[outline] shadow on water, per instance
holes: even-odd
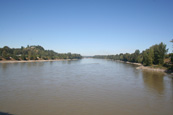
[[[0,112],[0,115],[13,115],[15,114],[3,113],[5,112]]]

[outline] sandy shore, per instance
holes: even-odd
[[[173,79],[173,72],[169,70],[160,68],[154,68],[147,66],[142,66],[144,65],[137,67],[135,68],[138,69],[150,71],[161,72],[163,72],[165,74],[171,75]]]
[[[126,62],[124,63],[131,64],[141,66],[143,65],[140,63],[134,63],[130,62]]]
[[[20,61],[16,60],[6,60],[0,61],[0,63],[20,63],[33,62],[43,62],[56,61],[65,61],[74,60],[78,60],[76,59],[57,59],[55,60],[18,60]]]
[[[167,72],[167,70],[162,68],[153,68],[149,66],[144,66],[140,63],[136,63],[128,62],[118,60],[116,61],[121,62],[129,64],[137,65],[138,67],[135,68],[137,69],[146,70],[160,72],[168,73],[172,75],[173,75],[173,73],[171,72]]]
[[[142,64],[140,63],[135,63],[126,61],[126,63],[125,61],[117,60],[116,61],[125,63],[129,64],[138,65],[138,66],[142,66]]]
[[[137,67],[136,69],[151,70],[152,71],[165,72],[167,70],[165,69],[158,68],[154,68],[147,66],[142,66],[144,65]]]

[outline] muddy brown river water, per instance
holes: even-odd
[[[150,71],[144,71],[135,69],[137,66],[109,60],[99,59],[82,59],[80,60],[66,61],[44,62],[16,63],[0,63],[0,112],[9,113],[13,115],[173,115],[173,79],[169,75],[165,75],[162,73]]]

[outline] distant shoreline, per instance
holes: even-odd
[[[54,60],[1,60],[0,63],[20,63],[33,62],[43,62],[56,61],[66,61],[75,60],[79,60],[77,59],[56,59]]]

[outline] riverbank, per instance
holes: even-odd
[[[54,60],[4,60],[0,61],[0,63],[20,63],[33,62],[43,62],[56,61],[65,61],[76,60],[78,59],[56,59]]]
[[[166,74],[170,74],[173,75],[173,72],[171,71],[169,71],[165,68],[158,68],[160,67],[155,68],[152,66],[144,66],[144,65],[140,63],[136,63],[125,61],[117,60],[115,61],[122,62],[127,64],[131,64],[139,66],[135,68],[137,69],[146,70],[152,71],[161,72],[162,72]]]
[[[167,69],[161,68],[154,68],[149,66],[145,66],[141,65],[141,66],[135,68],[138,69],[148,70],[161,72],[166,72]]]
[[[134,64],[132,65],[142,66],[142,64],[140,63],[135,63],[126,61],[116,60],[114,61],[116,61],[128,64]]]

